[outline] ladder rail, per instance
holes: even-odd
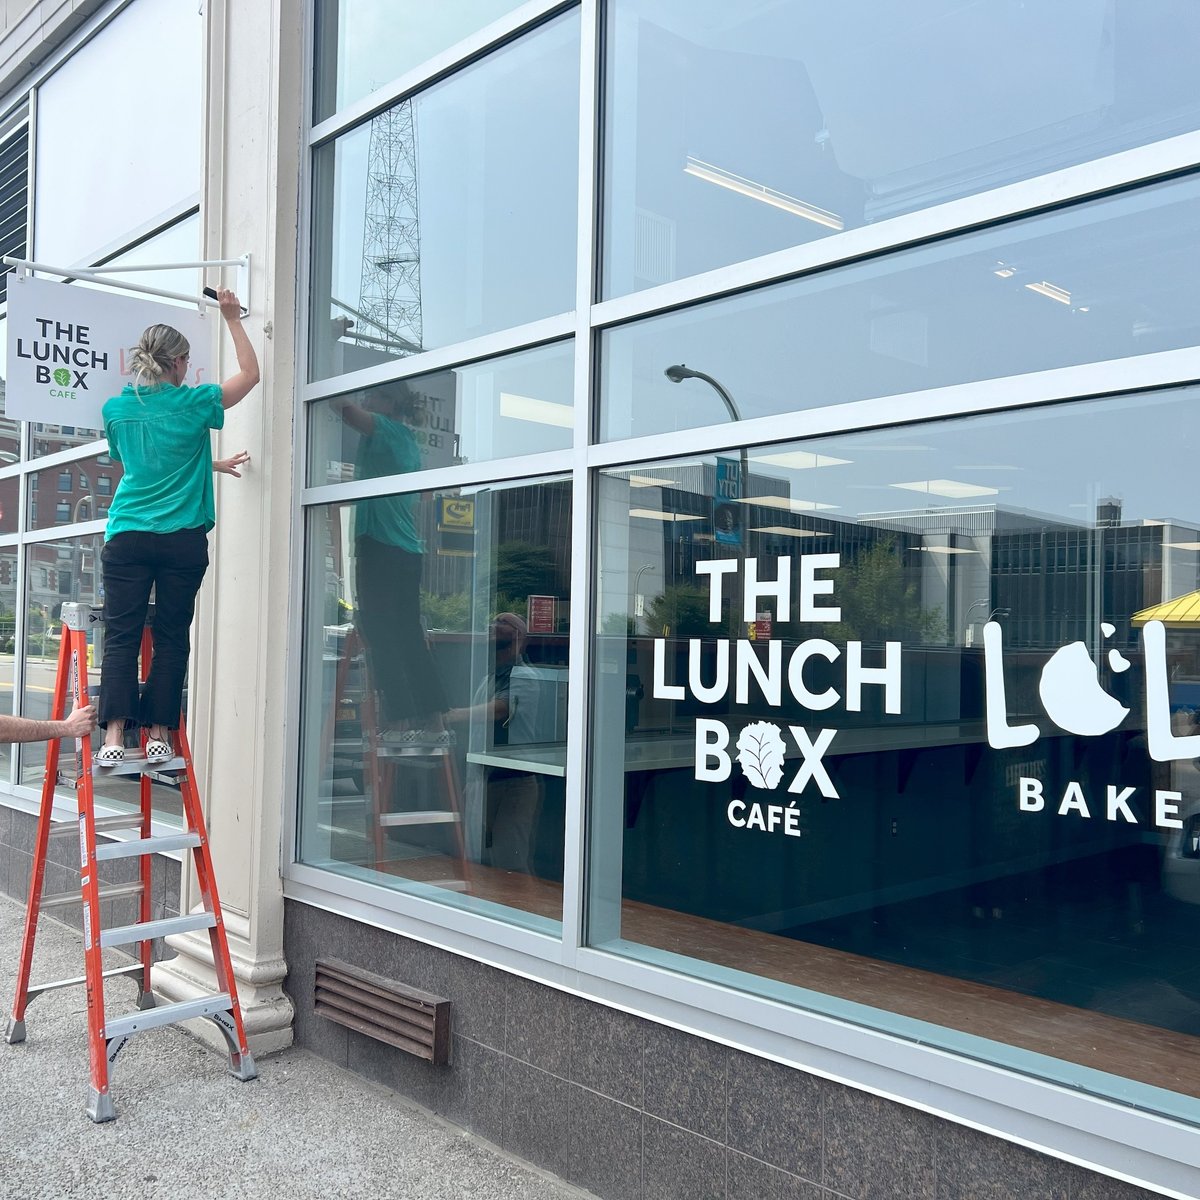
[[[45,991],[82,984],[86,987],[90,1089],[86,1111],[93,1121],[102,1122],[117,1116],[110,1094],[110,1068],[126,1038],[134,1032],[197,1017],[207,1017],[219,1027],[229,1049],[231,1073],[244,1082],[258,1073],[248,1047],[185,723],[181,714],[176,738],[178,757],[165,764],[133,764],[140,773],[138,812],[127,817],[97,819],[95,811],[95,784],[90,735],[75,740],[77,819],[54,829],[56,833],[70,832],[79,838],[80,892],[77,900],[68,894],[43,897],[54,800],[61,755],[61,738],[48,741],[34,858],[13,1007],[5,1039],[11,1044],[25,1040],[24,1015],[29,1002]],[[156,1008],[150,986],[153,938],[207,927],[219,985],[217,996]],[[37,922],[42,908],[63,906],[71,902],[82,903],[84,975],[30,987]],[[77,704],[88,703],[87,630],[98,617],[86,605],[66,604],[63,611],[63,629],[52,707],[52,720],[66,717],[68,696]],[[199,913],[153,921],[153,854],[168,847],[191,849],[203,905]],[[165,837],[152,837],[152,780],[164,771],[178,771],[186,831]],[[108,1021],[105,1010],[104,979],[136,974],[141,991],[137,1011]],[[131,925],[102,930],[99,901],[105,897],[138,895],[138,921]],[[138,882],[101,888],[100,862],[135,855],[141,860]],[[102,948],[131,942],[141,943],[137,962],[111,970],[103,969]],[[141,836],[133,841],[96,844],[98,828],[106,831],[115,819],[122,828],[136,828]],[[149,626],[143,631],[140,676],[145,683],[153,650]]]

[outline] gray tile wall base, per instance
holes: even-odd
[[[37,817],[0,805],[0,892],[15,899],[23,905],[27,902]],[[64,836],[50,840],[44,883],[44,895],[79,889],[79,856],[77,840]],[[181,864],[173,859],[157,855],[153,861],[151,915],[156,920],[179,915]],[[102,902],[101,920],[105,927],[135,922],[137,914],[136,900],[124,898]],[[125,858],[101,863],[100,878],[103,884],[131,882],[137,878],[137,859]],[[82,929],[81,906],[66,906],[45,915],[76,929]],[[174,954],[159,938],[153,945],[153,957],[156,961]]]
[[[581,999],[479,963],[289,899],[285,904],[284,948],[290,971],[284,984],[295,1007],[294,1043],[406,1095],[426,1108],[606,1200],[1010,1200],[1146,1200],[1153,1194],[886,1100]],[[438,1068],[320,1017],[313,1010],[314,962],[327,954],[451,999],[452,1045],[450,1064]]]

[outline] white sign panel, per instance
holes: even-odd
[[[126,294],[119,294],[14,274],[9,276],[5,413],[8,418],[100,429],[104,401],[119,393],[131,377],[127,362],[145,327],[163,322],[178,329],[190,342],[190,372],[186,382],[192,386],[212,380],[212,330],[217,323],[209,313]]]

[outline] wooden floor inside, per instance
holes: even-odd
[[[622,935],[624,939],[945,1027],[1200,1099],[1200,1038],[1014,992],[626,900],[623,904]],[[558,921],[562,915],[562,886],[527,875],[472,864],[465,891],[478,898]],[[430,882],[461,874],[457,859],[433,855],[381,864],[378,869],[415,881]]]

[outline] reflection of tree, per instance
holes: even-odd
[[[709,622],[709,602],[708,591],[692,585],[674,584],[666,587],[663,592],[651,599],[647,606],[647,619],[651,630],[657,637],[666,628],[672,636],[713,634],[717,628]]]
[[[421,603],[426,625],[429,630],[454,631],[466,631],[470,629],[470,605],[469,596],[464,592],[452,593],[444,596],[429,592],[422,592]]]
[[[940,607],[927,610],[921,606],[918,583],[908,580],[895,539],[886,539],[866,548],[853,562],[843,565],[837,573],[833,601],[841,609],[841,621],[830,629],[829,636],[835,640],[881,641],[888,639],[924,643],[941,641],[944,637],[944,621]]]
[[[508,541],[497,546],[495,562],[490,616],[497,612],[510,611],[522,616],[526,615],[527,599],[528,595],[556,595],[557,563],[550,548],[520,541]]]

